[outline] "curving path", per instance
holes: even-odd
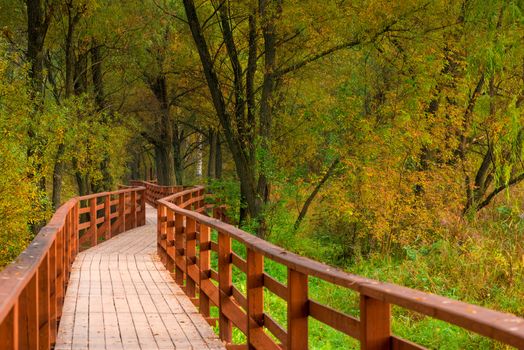
[[[123,233],[78,255],[73,265],[67,291],[55,350],[74,349],[100,349],[115,350],[139,349],[143,350],[156,349],[225,349],[207,322],[199,313],[191,301],[173,280],[156,255],[156,210],[147,205],[147,225]]]

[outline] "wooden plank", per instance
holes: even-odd
[[[111,203],[110,205],[111,199],[111,195],[109,194],[105,196],[104,197],[104,219],[105,223],[104,228],[104,238],[107,240],[111,238],[111,222],[110,218],[111,214]]]
[[[49,279],[50,281],[49,268],[49,252],[44,258],[41,263],[38,270],[38,319],[39,349],[48,350],[51,346],[50,331],[51,333],[50,316],[50,286]]]
[[[0,349],[11,350],[19,350],[18,341],[18,332],[19,334],[18,325],[18,303],[15,303],[7,315],[4,319],[0,324]]]
[[[161,234],[161,241],[166,240],[166,250],[167,256],[165,257],[166,263],[164,264],[169,272],[174,272],[175,265],[174,262],[174,257],[176,256],[175,247],[173,243],[175,239],[174,226],[167,225],[168,221],[173,221],[174,217],[174,212],[171,210],[166,210],[165,214],[167,218],[167,222],[163,222],[159,223],[161,228],[162,232],[166,232],[165,235],[165,239],[163,234]],[[163,205],[162,208],[166,208]]]
[[[247,297],[237,288],[233,285],[232,286],[232,295],[235,300],[235,302],[239,304],[243,309],[247,311],[248,307]]]
[[[93,247],[97,245],[98,238],[97,227],[97,217],[96,202],[96,198],[92,198],[89,203],[90,203],[90,228],[89,232],[90,238],[90,246]]]
[[[288,335],[287,344],[289,350],[308,349],[308,276],[295,270],[288,268],[288,302],[287,323]]]
[[[247,261],[246,265],[247,275],[247,316],[255,321],[253,322],[248,322],[247,341],[249,349],[255,349],[260,346],[257,342],[260,336],[260,332],[263,332],[264,314],[264,300],[263,296],[264,278],[264,256],[250,249],[247,249]]]
[[[56,268],[56,238],[52,244],[48,254],[49,254],[49,276],[50,298],[49,307],[50,337],[50,343],[52,344],[55,342],[58,329],[57,308],[57,301],[56,286],[57,282],[56,277],[57,277]],[[76,245],[78,250],[78,242]]]
[[[38,309],[38,289],[37,285],[38,277],[38,271],[34,275],[30,280],[19,297],[18,310],[19,313],[18,318],[18,343],[19,349],[39,349],[39,338],[38,333],[39,329],[38,320],[39,322]]]
[[[327,306],[318,303],[312,300],[309,300],[309,315],[314,318],[323,323],[333,328],[358,340],[360,339],[360,324],[359,320],[336,310]]]
[[[78,230],[83,230],[90,227],[92,222],[88,221],[80,224],[79,223]]]
[[[390,304],[384,302],[365,295],[361,295],[360,300],[360,331],[361,349],[366,350],[388,350],[391,348],[390,339],[391,334],[390,327]]]
[[[210,310],[209,297],[203,292],[202,287],[203,282],[207,280],[209,283],[210,265],[210,254],[209,247],[208,243],[210,242],[210,230],[208,226],[200,224],[200,229],[199,252],[199,259],[198,263],[200,272],[199,275],[199,310],[201,314],[205,317],[210,317]]]
[[[185,264],[184,251],[184,234],[185,230],[184,225],[184,216],[180,214],[175,214],[175,247],[176,251],[175,258],[175,280],[177,284],[182,285],[184,284],[184,276],[185,266],[181,263],[184,262]]]
[[[247,334],[248,330],[248,322],[247,315],[243,311],[238,304],[234,303],[231,298],[223,298],[221,302],[220,308],[221,312],[225,317],[229,323],[234,324],[242,333]],[[220,322],[220,316],[219,318],[219,324]],[[221,337],[222,341],[224,339]]]
[[[404,339],[395,336],[391,336],[390,338],[391,344],[390,346],[392,350],[426,350],[428,349],[424,347]]]
[[[270,291],[281,298],[286,301],[288,296],[288,291],[287,286],[284,285],[265,273],[264,274],[264,286]]]
[[[230,236],[222,232],[218,232],[218,267],[219,297],[219,330],[220,338],[227,343],[230,343],[232,339],[232,323],[225,313],[224,308],[228,306],[229,298],[232,292],[232,278],[231,255],[231,240]]]
[[[236,253],[232,252],[232,261],[233,265],[234,265],[242,271],[242,272],[247,273],[247,262],[239,256]]]
[[[264,327],[272,333],[284,346],[284,348],[287,344],[287,333],[285,329],[272,318],[268,315],[264,313]]]
[[[196,228],[196,223],[194,219],[187,218],[186,221],[186,237],[185,254],[186,262],[185,266],[186,276],[186,293],[190,298],[194,298],[196,294],[196,280],[190,277],[187,272],[189,268],[195,264],[196,252],[196,234],[195,236]]]

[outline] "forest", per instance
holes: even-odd
[[[75,196],[112,190],[132,180],[157,180],[159,185],[205,185],[226,207],[230,222],[257,236],[299,254],[353,273],[480,305],[524,317],[524,61],[524,0],[322,0],[125,0],[0,0],[0,269],[17,257],[62,203]],[[501,345],[440,321],[395,308],[394,332],[432,348],[455,349],[502,348]],[[319,299],[350,311],[359,306],[353,295],[318,282],[312,291]],[[347,339],[319,325],[311,324],[312,348],[337,349],[349,344]]]

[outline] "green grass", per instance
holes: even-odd
[[[383,281],[387,281],[433,293],[518,314],[522,312],[523,298],[521,291],[524,287],[521,281],[508,288],[501,282],[483,286],[483,290],[471,290],[477,287],[470,285],[471,281],[477,279],[479,285],[488,282],[493,276],[489,275],[479,278],[477,274],[491,266],[488,261],[467,261],[473,256],[477,256],[479,247],[475,243],[457,250],[447,242],[438,242],[430,247],[409,248],[411,251],[403,256],[382,257],[375,255],[341,267],[352,273]],[[394,334],[432,349],[503,349],[503,345],[450,324],[394,306],[392,321],[392,330]],[[309,278],[309,295],[312,299],[355,317],[359,317],[359,297],[356,292],[336,286],[314,277]],[[332,247],[324,242],[306,236],[291,238],[288,232],[276,230],[270,237],[272,241],[298,253],[329,263]],[[357,341],[311,318],[309,318],[309,341],[311,349],[358,349],[359,345]],[[264,311],[285,328],[287,307],[285,302],[265,288],[264,299]],[[265,272],[280,282],[286,284],[287,272],[285,267],[269,259],[265,259]],[[233,265],[232,274],[233,284],[244,294],[246,285],[245,274]],[[246,259],[246,250],[243,245],[233,240],[232,247],[234,252]],[[246,338],[238,329],[234,328],[233,339],[235,343],[245,343]],[[212,252],[212,268],[217,269],[216,253]],[[218,316],[218,308],[212,308],[212,315]],[[212,232],[212,240],[217,241],[217,232]]]

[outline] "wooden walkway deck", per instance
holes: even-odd
[[[75,349],[104,349],[111,350],[124,349],[226,349],[211,328],[179,286],[175,284],[167,271],[156,256],[156,210],[148,205],[146,225],[121,234],[78,255],[73,265],[69,284],[65,298],[63,313],[59,328],[56,350]]]

